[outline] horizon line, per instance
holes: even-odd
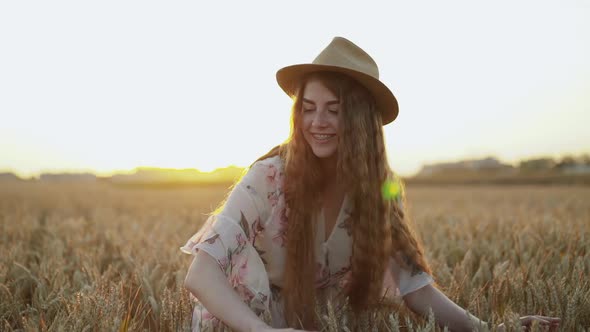
[[[150,169],[166,171],[195,171],[199,173],[213,173],[219,170],[234,168],[245,169],[249,166],[242,166],[234,164],[215,168],[211,170],[207,171],[194,167],[165,167],[150,165],[144,165],[136,166],[131,169],[116,169],[101,171],[96,169],[86,168],[65,168],[43,169],[36,172],[26,173],[15,170],[11,168],[0,168],[0,174],[12,174],[22,179],[29,179],[38,178],[45,174],[47,175],[58,174],[91,174],[97,177],[108,177],[116,175],[120,175],[133,174],[142,169]],[[590,152],[584,152],[580,153],[563,153],[558,157],[548,154],[537,154],[526,157],[520,158],[513,162],[503,160],[499,157],[490,154],[486,156],[463,158],[447,159],[436,161],[422,162],[417,171],[406,174],[398,173],[399,175],[407,177],[416,176],[424,167],[442,164],[481,160],[492,158],[497,160],[502,164],[509,165],[515,167],[521,162],[529,160],[546,159],[546,158],[558,161],[566,157],[580,158],[585,157],[590,157]]]

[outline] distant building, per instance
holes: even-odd
[[[455,172],[460,172],[486,171],[505,172],[507,173],[515,171],[514,167],[508,164],[504,164],[496,158],[492,157],[488,157],[483,159],[476,159],[453,162],[439,163],[424,165],[418,174],[418,176],[426,176],[444,173]]]
[[[590,165],[586,164],[573,164],[575,165],[571,165],[565,166],[560,168],[563,173],[566,174],[578,175],[583,174],[590,174]]]
[[[535,158],[537,159],[532,159],[524,160],[519,163],[519,167],[521,170],[528,171],[549,170],[555,167],[556,163],[554,159],[550,158]]]
[[[96,182],[96,177],[94,174],[86,173],[45,173],[40,175],[39,180],[43,182]]]
[[[590,174],[590,155],[583,155],[579,157],[569,156],[563,157],[560,161],[555,164],[555,168],[561,172],[565,174],[570,174],[574,175],[581,174]]]
[[[9,182],[22,181],[22,179],[12,173],[0,173],[0,182]]]

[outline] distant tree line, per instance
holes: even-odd
[[[542,157],[523,159],[514,164],[506,164],[494,157],[488,157],[481,159],[474,159],[437,163],[424,165],[416,175],[405,178],[407,184],[443,185],[452,184],[498,184],[502,185],[517,184],[538,184],[549,185],[553,184],[570,185],[590,185],[590,154],[584,154],[577,156],[569,154],[560,158]]]
[[[526,171],[556,170],[561,171],[574,170],[578,169],[582,170],[590,168],[590,154],[584,154],[579,156],[567,155],[559,159],[549,158],[551,157],[533,158],[520,161],[518,165],[519,169]]]

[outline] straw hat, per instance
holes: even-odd
[[[301,81],[307,74],[319,71],[331,71],[345,74],[353,78],[368,89],[373,95],[377,105],[377,109],[381,112],[383,125],[387,124],[393,121],[398,115],[398,104],[396,98],[388,87],[379,80],[379,73],[377,65],[373,59],[362,49],[347,39],[340,37],[335,37],[327,47],[315,58],[311,64],[300,64],[288,66],[277,71],[276,78],[279,85],[290,97],[294,97]]]

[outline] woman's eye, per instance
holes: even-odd
[[[304,108],[303,111],[306,112],[311,112],[315,110],[313,109],[308,109]]]
[[[329,110],[330,113],[334,114],[338,114],[338,110]]]

